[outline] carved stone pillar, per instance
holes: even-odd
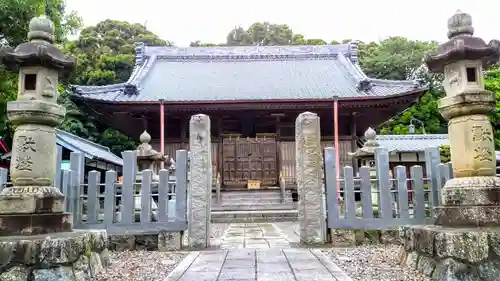
[[[298,213],[299,218],[300,238],[301,243],[309,244],[324,243],[326,239],[326,229],[324,209],[322,173],[322,150],[320,142],[321,138],[320,131],[320,119],[315,113],[305,112],[300,114],[296,120],[296,135],[295,139],[296,145],[296,164],[297,184],[299,200]]]
[[[199,114],[191,117],[189,125],[190,140],[190,148],[189,171],[190,179],[188,187],[188,232],[188,247],[197,248],[204,248],[209,246],[210,237],[211,213],[212,172],[212,159],[210,119],[207,115]]]

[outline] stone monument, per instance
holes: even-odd
[[[209,116],[202,114],[192,115],[189,124],[190,145],[189,152],[189,173],[190,179],[187,192],[187,208],[188,227],[186,240],[188,248],[204,248],[209,247],[210,243],[211,228],[211,208],[212,186],[212,160],[211,137],[211,125]]]
[[[56,167],[56,141],[55,128],[65,115],[65,109],[57,103],[59,74],[72,70],[75,64],[74,60],[66,57],[53,43],[54,39],[54,24],[45,17],[38,17],[31,20],[29,27],[28,41],[15,48],[2,48],[0,52],[0,60],[10,71],[19,71],[19,84],[17,100],[8,103],[7,108],[8,118],[15,127],[12,149],[12,157],[10,170],[13,186],[2,190],[0,196],[0,281],[47,280],[85,280],[102,268],[99,253],[105,249],[106,232],[94,231],[79,232],[72,230],[72,214],[65,212],[64,195],[53,184]]]
[[[321,138],[320,131],[320,119],[317,114],[309,112],[300,113],[296,120],[295,136],[296,148],[296,161],[297,189],[299,198],[298,209],[299,230],[300,242],[306,244],[321,244],[326,242],[326,227],[324,199],[324,192],[322,166],[323,162],[322,157],[322,150],[320,142]]]
[[[454,174],[454,178],[447,181],[445,185],[440,191],[442,206],[434,208],[435,225],[410,227],[405,229],[403,238],[406,250],[406,264],[417,268],[435,280],[444,281],[488,281],[499,280],[500,262],[500,178],[496,177],[494,143],[494,136],[488,114],[495,109],[495,95],[484,88],[483,71],[489,65],[498,61],[499,55],[499,42],[495,40],[487,44],[480,38],[473,36],[472,18],[469,14],[458,11],[448,21],[448,41],[440,45],[435,53],[428,54],[425,61],[430,71],[436,73],[444,73],[444,88],[447,95],[439,101],[439,110],[444,117],[449,120],[449,131],[451,158]]]

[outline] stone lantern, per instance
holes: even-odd
[[[473,36],[474,30],[471,15],[459,11],[448,20],[448,35],[449,41],[440,45],[436,53],[427,54],[426,63],[431,72],[444,73],[443,85],[447,95],[440,100],[438,106],[441,114],[448,120],[451,159],[454,175],[454,179],[449,180],[441,190],[441,196],[443,207],[436,208],[437,218],[436,224],[450,226],[485,226],[493,224],[500,224],[498,217],[500,213],[500,178],[496,177],[496,163],[493,130],[488,115],[496,109],[495,94],[485,90],[483,72],[487,66],[498,61],[499,55],[498,41],[491,41],[488,45],[480,38]]]
[[[495,95],[484,88],[483,72],[487,66],[498,61],[500,53],[499,42],[495,40],[487,44],[480,38],[473,36],[472,18],[469,14],[458,11],[448,21],[448,41],[440,45],[437,51],[426,56],[425,61],[429,70],[435,73],[444,73],[444,88],[447,95],[439,101],[439,109],[444,118],[448,120],[448,130],[454,178],[447,181],[440,191],[441,206],[434,208],[435,225],[405,227],[403,239],[406,250],[406,264],[417,269],[438,281],[488,281],[497,280],[500,267],[498,260],[500,245],[500,178],[496,177],[495,164],[494,137],[491,123],[488,118],[488,114],[495,110]]]
[[[353,153],[349,153],[349,155],[361,161],[361,166],[366,166],[370,167],[373,172],[375,149],[381,146],[379,144],[376,140],[376,132],[370,126],[364,133],[365,142],[363,146],[359,148]]]
[[[140,173],[142,170],[149,169],[156,172],[155,166],[163,162],[167,162],[169,169],[172,165],[173,161],[170,157],[164,155],[160,152],[155,151],[150,144],[151,138],[150,134],[145,130],[140,136],[140,140],[141,144],[136,148],[137,154],[137,158],[138,170],[137,179],[140,179]],[[153,173],[153,180],[158,181],[159,179],[157,173]]]
[[[33,234],[47,233],[72,230],[71,214],[64,213],[64,195],[52,184],[56,169],[56,141],[55,128],[62,120],[65,114],[65,109],[57,103],[59,74],[70,71],[74,68],[75,63],[74,59],[66,57],[56,46],[52,45],[54,38],[54,24],[45,17],[37,17],[30,21],[28,38],[29,42],[21,44],[16,49],[3,48],[0,54],[1,62],[11,70],[19,72],[18,95],[16,101],[9,102],[7,106],[8,118],[15,127],[13,139],[11,165],[11,178],[14,186],[3,190],[0,194],[0,235]]]
[[[53,179],[56,173],[56,142],[55,127],[61,122],[65,114],[65,109],[57,103],[58,93],[57,89],[59,75],[73,69],[75,64],[74,60],[65,56],[53,43],[54,39],[54,24],[45,17],[37,17],[30,21],[28,38],[29,42],[21,44],[14,49],[4,47],[0,51],[0,62],[12,71],[19,72],[19,83],[17,100],[7,103],[8,118],[15,127],[12,149],[12,157],[10,170],[13,186],[2,190],[0,196],[0,280],[89,280],[103,268],[101,256],[106,250],[107,238],[105,230],[73,230],[72,214],[65,212],[65,198],[58,188],[54,187]]]

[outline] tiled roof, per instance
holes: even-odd
[[[83,154],[86,158],[91,159],[99,159],[99,160],[118,165],[123,166],[123,160],[119,157],[112,153],[109,148],[92,142],[84,139],[77,136],[61,130],[56,129],[56,144],[61,146],[73,152],[79,152]],[[2,155],[1,159],[5,159],[11,157],[11,152]]]
[[[408,134],[406,135],[377,135],[376,139],[381,147],[387,148],[391,152],[414,152],[423,151],[429,147],[438,147],[444,145],[449,145],[448,134]]]
[[[86,158],[93,159],[97,159],[118,165],[123,165],[123,160],[119,157],[112,153],[109,148],[95,143],[64,131],[56,129],[56,143],[74,152],[80,152],[84,154]]]
[[[73,93],[82,97],[90,99],[121,102],[144,102],[164,100],[175,102],[193,101],[268,100],[293,100],[331,99],[335,96],[348,99],[388,97],[415,91],[424,91],[423,87],[416,81],[394,81],[370,79],[364,74],[356,63],[357,59],[355,44],[312,46],[251,46],[229,47],[195,47],[183,48],[161,47],[147,47],[139,44],[137,48],[136,67],[127,83],[104,86],[73,86]]]

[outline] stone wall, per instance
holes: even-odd
[[[391,244],[402,245],[402,241],[400,233],[402,231],[398,229],[375,229],[371,230],[357,229],[329,229],[330,242],[332,243],[333,247],[346,247],[359,245],[366,244]]]
[[[180,250],[182,246],[182,238],[183,234],[180,232],[161,232],[158,234],[149,234],[135,233],[119,235],[117,234],[112,234],[108,235],[108,240],[109,250],[114,251],[139,250],[158,251],[169,251]]]
[[[105,231],[90,230],[83,232],[77,231],[69,233],[59,233],[51,237],[48,236],[44,239],[36,239],[42,236],[18,237],[6,238],[0,239],[0,280],[5,281],[57,280],[88,280],[102,270],[109,262],[107,252],[107,236]]]
[[[415,226],[411,227],[403,227],[401,233],[401,238],[404,244],[404,253],[402,260],[407,266],[416,269],[424,274],[433,278],[433,280],[448,280],[495,281],[499,280],[500,268],[500,230],[491,228],[487,229],[472,228],[467,231],[460,229],[446,232],[439,229],[434,229],[435,226]],[[456,278],[454,279],[443,279],[445,278]]]

